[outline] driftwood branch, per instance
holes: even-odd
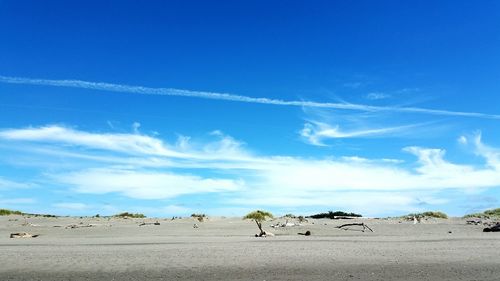
[[[39,236],[38,234],[34,235],[29,233],[22,232],[20,233],[12,233],[10,234],[10,238],[35,238]]]
[[[365,229],[371,230],[369,231],[374,232],[369,226],[364,223],[348,223],[350,224],[345,224],[335,227],[341,229],[344,227],[353,226],[362,226],[363,228],[363,230],[362,230],[364,233]]]
[[[310,236],[311,234],[312,233],[308,230],[304,233],[298,233],[298,235]]]
[[[90,224],[85,225],[81,224],[77,225],[76,224],[72,224],[65,227],[67,229],[84,228],[89,227],[94,227],[94,225]]]
[[[500,232],[500,223],[497,223],[496,225],[484,228],[483,231],[484,232]]]
[[[140,223],[139,226],[152,225],[159,225],[161,224],[157,221],[153,223],[151,223],[147,222],[149,223],[144,222]]]

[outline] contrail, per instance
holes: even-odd
[[[500,119],[500,115],[472,112],[466,112],[410,107],[374,106],[361,104],[320,102],[296,100],[288,100],[252,97],[225,93],[187,90],[171,88],[156,88],[99,82],[93,82],[78,80],[55,80],[18,77],[0,76],[0,83],[35,85],[62,87],[69,87],[127,93],[150,95],[173,96],[191,97],[207,99],[222,100],[248,103],[263,104],[286,106],[309,107],[339,109],[361,111],[385,111],[415,113],[439,115],[455,116],[496,119]]]

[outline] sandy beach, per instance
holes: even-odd
[[[21,216],[0,216],[0,280],[7,280],[498,280],[500,276],[500,233],[483,233],[481,225],[467,225],[464,219],[431,219],[418,224],[397,219],[311,220],[301,225],[273,229],[269,226],[285,220],[280,219],[264,222],[264,228],[274,233],[275,237],[258,238],[252,236],[259,231],[254,223],[240,218],[211,218],[201,223],[192,218],[175,219],[69,218],[48,218],[34,217],[25,219]],[[362,232],[358,226],[345,231],[335,227],[350,222],[364,222],[372,228],[375,232]],[[23,232],[41,235],[35,238],[9,238],[10,233]],[[296,233],[311,230],[312,236],[301,236]],[[142,222],[151,223],[157,221],[161,224],[139,226]],[[78,228],[66,228],[75,224]],[[200,227],[194,228],[195,223]]]

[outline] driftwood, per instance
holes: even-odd
[[[269,232],[263,231],[259,234],[255,234],[255,237],[274,237],[275,235],[276,234]]]
[[[298,233],[298,235],[310,236],[311,234],[312,233],[308,230],[304,233]]]
[[[466,223],[469,224],[474,225],[478,225],[482,224],[482,221],[480,220],[467,220]]]
[[[483,231],[484,232],[500,232],[500,223],[497,223],[496,225],[489,227],[484,228]]]
[[[341,229],[344,227],[353,226],[362,226],[363,228],[363,230],[362,230],[364,233],[365,229],[371,230],[369,231],[374,232],[371,228],[364,223],[348,223],[350,224],[345,224],[335,227]],[[343,230],[348,230],[346,229],[345,229]]]
[[[12,233],[10,234],[10,238],[35,238],[39,236],[38,234],[35,235],[23,232],[21,233]]]
[[[271,225],[271,227],[276,228],[282,228],[289,227],[300,226],[300,224],[294,223],[289,223],[287,219],[285,223],[283,223],[277,222],[275,225]]]
[[[35,224],[33,224],[31,223],[26,222],[21,225],[23,226],[38,227],[41,225]]]
[[[161,224],[157,221],[153,223],[148,223],[144,222],[139,224],[139,226],[152,225],[159,225]]]
[[[64,228],[68,229],[83,228],[90,227],[94,227],[94,225],[89,224],[85,225],[81,224],[77,225],[75,224],[71,224],[73,225],[69,225]]]

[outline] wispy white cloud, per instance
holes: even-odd
[[[134,122],[132,125],[132,129],[135,134],[139,134],[139,129],[141,125],[139,122]]]
[[[260,172],[263,186],[271,186],[279,188],[285,193],[296,191],[318,192],[356,190],[400,191],[405,190],[438,190],[454,188],[463,188],[463,189],[500,186],[500,171],[496,169],[484,168],[479,168],[469,165],[461,165],[448,162],[443,157],[445,151],[413,147],[406,149],[417,155],[419,161],[416,169],[412,170],[396,164],[379,162],[346,162],[339,160],[309,160],[291,159],[285,164],[270,166]]]
[[[324,145],[323,140],[328,139],[355,138],[367,137],[388,136],[393,135],[404,132],[410,129],[420,126],[421,125],[411,125],[391,127],[381,128],[363,128],[350,131],[342,131],[338,125],[334,126],[325,123],[319,122],[310,122],[305,124],[303,128],[300,132],[300,134],[308,143],[321,146]]]
[[[146,206],[127,206],[126,208],[120,209],[114,208],[116,209],[114,213],[130,212],[135,213],[143,213],[149,217],[154,216],[185,216],[194,212],[191,208],[179,205],[171,204],[172,205],[160,206],[156,207]]]
[[[0,139],[12,141],[16,141],[46,144],[70,146],[102,151],[110,151],[132,155],[145,156],[185,159],[190,159],[195,158],[201,160],[209,160],[215,157],[218,159],[225,158],[229,160],[244,159],[249,157],[246,152],[238,148],[244,144],[237,141],[231,137],[219,132],[214,136],[218,137],[218,141],[210,142],[199,148],[190,147],[189,139],[184,136],[180,136],[176,145],[171,145],[158,138],[142,134],[136,131],[130,134],[124,133],[99,133],[87,132],[59,125],[47,125],[47,126],[16,129],[10,129],[0,130]]]
[[[493,169],[500,170],[500,149],[498,148],[487,145],[482,142],[482,136],[481,132],[477,132],[473,134],[468,136],[463,135],[457,138],[457,142],[461,145],[467,148],[471,149],[474,154],[486,160],[486,164]]]
[[[137,142],[137,154],[129,158],[127,150],[114,148],[124,146],[123,142],[130,142],[129,137],[137,137],[135,134],[120,134],[121,138],[114,138],[113,134],[100,134],[73,130],[65,131],[64,126],[55,131],[60,130],[95,139],[101,144],[101,137],[114,141],[105,147],[110,152],[122,151],[123,155],[112,154],[108,155],[102,153],[94,157],[93,151],[79,151],[74,154],[59,154],[68,157],[80,157],[87,155],[89,161],[103,162],[109,168],[85,170],[59,177],[62,183],[75,184],[74,180],[84,181],[91,178],[106,184],[87,184],[94,185],[95,191],[115,192],[121,186],[129,184],[134,187],[145,183],[140,180],[150,178],[154,190],[162,190],[160,182],[170,182],[187,188],[205,179],[176,173],[150,172],[142,168],[161,168],[210,169],[215,171],[234,170],[248,170],[237,175],[257,177],[266,184],[277,186],[297,187],[299,189],[315,188],[321,190],[356,189],[375,189],[382,190],[430,188],[453,188],[483,186],[493,186],[500,183],[500,175],[497,171],[497,155],[495,150],[483,144],[479,137],[475,138],[475,150],[486,159],[491,168],[478,169],[472,166],[453,164],[444,159],[445,151],[441,149],[434,149],[415,147],[408,147],[403,150],[417,156],[419,167],[414,171],[399,167],[400,162],[396,159],[389,161],[363,158],[354,156],[335,159],[306,159],[282,156],[257,156],[245,151],[239,142],[228,136],[223,136],[219,142],[210,142],[199,149],[188,149],[188,153],[179,153],[180,147],[164,144],[171,147],[174,153],[164,154],[163,149],[153,150],[146,149],[151,146],[149,142]],[[27,129],[31,138],[19,138],[24,141],[40,141],[38,130],[44,135],[47,127]],[[72,141],[79,146],[83,144],[94,148],[96,143],[83,141],[68,134],[70,138],[56,139],[65,144]],[[222,181],[229,191],[242,184],[239,177],[235,182]],[[0,130],[0,138],[12,140],[12,133],[17,130]],[[159,138],[142,136],[154,143],[164,143]],[[19,129],[19,134],[24,136],[23,129]],[[207,158],[205,154],[211,154],[212,158]],[[54,148],[57,152],[58,147],[56,143]],[[43,149],[39,153],[45,153]]]
[[[178,96],[198,98],[249,103],[288,106],[308,107],[334,109],[338,109],[360,111],[377,111],[400,112],[440,115],[496,119],[500,119],[500,115],[475,112],[468,112],[412,107],[380,106],[374,106],[362,104],[346,103],[337,103],[321,102],[298,100],[285,100],[262,97],[259,98],[225,93],[187,90],[170,88],[156,88],[107,83],[101,82],[93,82],[78,80],[59,80],[39,79],[19,77],[0,76],[0,83],[36,85],[79,88],[117,92],[125,93],[149,95],[174,96]]]
[[[390,94],[379,92],[371,92],[366,95],[366,98],[370,100],[378,100],[390,98],[391,96]]]
[[[371,92],[365,95],[365,98],[369,100],[379,100],[393,98],[405,98],[406,101],[409,97],[408,95],[420,92],[420,88],[401,88],[403,89],[389,91],[385,92],[377,91]]]
[[[37,142],[47,142],[77,146],[83,146],[89,148],[107,150],[133,154],[147,154],[171,157],[186,157],[183,153],[174,151],[165,146],[161,140],[144,135],[134,134],[100,134],[90,133],[56,125],[43,126],[45,127],[4,130],[0,131],[0,138],[11,140]]]
[[[89,207],[88,205],[83,203],[66,202],[64,203],[57,203],[52,205],[52,206],[60,209],[64,209],[75,210],[80,211],[88,209]]]
[[[460,144],[465,145],[469,142],[468,141],[466,137],[464,136],[460,136],[457,140]]]
[[[421,89],[416,87],[412,87],[414,88],[405,88],[395,91],[395,93],[400,94],[407,94],[416,93],[421,91]]]
[[[216,192],[227,192],[239,190],[243,184],[242,180],[232,179],[225,179],[195,176],[169,172],[143,171],[114,168],[107,168],[105,169],[91,169],[53,175],[49,176],[57,183],[72,186],[77,192],[94,194],[119,193],[132,198],[145,199],[160,199],[171,198],[182,195]]]
[[[439,205],[439,200],[432,193],[445,190],[495,188],[500,186],[500,171],[498,149],[483,144],[480,137],[464,137],[472,146],[471,150],[484,159],[484,165],[452,163],[445,158],[445,150],[412,146],[402,150],[416,156],[417,163],[404,163],[397,159],[367,159],[359,156],[320,158],[307,158],[271,155],[263,156],[250,153],[241,142],[219,132],[212,134],[218,141],[194,145],[185,136],[172,145],[154,136],[122,134],[117,137],[110,133],[91,133],[54,125],[51,131],[68,133],[69,137],[48,137],[47,126],[38,128],[0,130],[0,142],[7,140],[12,147],[18,142],[28,142],[33,145],[45,139],[44,148],[36,151],[24,151],[34,157],[33,164],[57,154],[58,158],[84,159],[88,160],[87,166],[70,169],[66,167],[61,169],[53,168],[46,173],[46,181],[51,184],[70,187],[72,191],[80,193],[99,194],[116,193],[130,198],[149,199],[168,199],[185,195],[205,193],[226,194],[233,204],[246,200],[262,206],[316,206],[355,206],[363,208],[355,202],[363,202],[374,208],[370,213],[375,214],[377,210],[407,210],[419,207],[422,201]],[[129,142],[136,137],[142,137],[132,147],[121,142]],[[383,198],[391,198],[382,208],[380,203]],[[151,143],[160,145],[151,150]],[[134,149],[133,154],[123,147]],[[172,153],[163,153],[167,147]]]
[[[0,190],[8,190],[21,189],[30,188],[36,186],[36,184],[27,182],[19,182],[5,179],[5,178],[0,177]]]
[[[481,141],[481,133],[477,133],[473,138],[473,141],[475,149],[475,153],[480,156],[486,159],[488,165],[495,169],[500,170],[500,151],[498,148],[494,148],[489,146],[485,144]]]
[[[349,83],[344,83],[343,86],[347,88],[357,89],[361,87],[362,85],[363,87],[363,83],[359,82],[347,82]]]

